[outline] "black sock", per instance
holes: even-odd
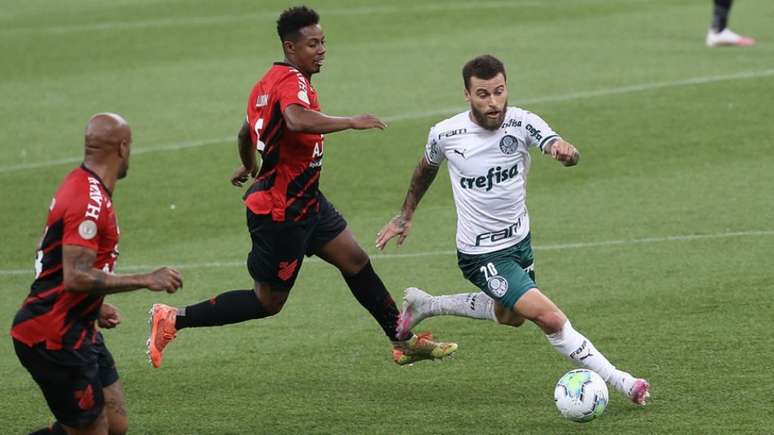
[[[399,312],[394,301],[381,280],[373,269],[370,260],[363,269],[355,275],[349,277],[343,276],[352,293],[361,305],[368,310],[381,326],[383,330],[390,340],[395,340],[402,339],[402,337],[397,337],[397,333],[396,329]],[[412,336],[409,331],[407,336]]]
[[[242,322],[248,320],[262,318],[268,315],[253,290],[233,290],[219,295],[212,299],[188,306],[182,312],[178,312],[175,325],[178,330],[189,327],[217,326]]]
[[[712,28],[714,32],[720,32],[727,27],[728,18],[731,6],[732,0],[714,0],[714,6]]]
[[[67,435],[67,433],[64,428],[60,423],[56,422],[51,426],[51,431],[52,435]]]
[[[56,422],[49,427],[43,428],[30,433],[29,435],[68,435],[62,426],[62,425]]]

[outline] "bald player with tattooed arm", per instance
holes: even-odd
[[[479,288],[480,292],[433,296],[417,288],[406,289],[398,330],[412,328],[428,316],[449,315],[488,320],[516,327],[528,320],[539,326],[554,349],[577,364],[595,371],[616,389],[637,404],[644,405],[649,393],[649,382],[617,369],[599,352],[589,340],[574,329],[565,315],[536,285],[526,200],[526,189],[530,160],[529,148],[534,148],[568,166],[575,166],[581,157],[575,147],[563,139],[539,116],[517,107],[509,107],[505,68],[494,56],[483,55],[470,61],[463,67],[464,95],[471,109],[434,125],[430,132],[424,155],[417,166],[400,213],[385,225],[377,236],[376,245],[380,250],[395,236],[401,245],[409,232],[416,207],[435,177],[441,163],[446,159],[457,210],[457,236],[458,264],[465,278]]]
[[[38,247],[35,265],[36,275],[28,296],[14,318],[11,334],[17,356],[39,386],[56,421],[52,426],[32,432],[36,434],[124,434],[127,429],[127,416],[124,403],[124,395],[112,355],[105,345],[103,335],[94,323],[105,329],[114,328],[120,323],[120,316],[115,307],[104,302],[105,295],[145,288],[173,293],[182,286],[182,277],[176,270],[164,267],[147,274],[119,275],[113,273],[118,254],[119,231],[112,201],[112,196],[116,182],[127,175],[132,138],[130,128],[124,119],[116,114],[102,113],[93,116],[88,123],[85,134],[85,156],[82,165],[69,173],[52,199],[45,228]]]

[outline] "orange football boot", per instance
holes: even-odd
[[[177,309],[174,307],[162,304],[154,304],[149,312],[150,316],[149,322],[150,326],[150,335],[146,343],[147,350],[146,352],[153,367],[156,368],[160,367],[163,357],[163,352],[165,348],[171,341],[175,339],[177,330],[175,324]]]
[[[431,360],[444,358],[454,353],[459,346],[455,343],[434,342],[431,332],[424,332],[413,336],[407,340],[398,342],[394,342],[393,353],[393,358],[394,362],[400,365],[410,365],[422,360]]]

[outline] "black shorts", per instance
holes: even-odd
[[[252,249],[247,258],[247,265],[249,273],[256,282],[268,283],[277,290],[289,291],[293,286],[305,256],[315,255],[322,247],[341,233],[347,226],[347,222],[328,200],[320,192],[319,196],[320,212],[301,222],[276,222],[271,219],[271,215],[257,215],[247,208],[247,223],[252,241]]]
[[[39,386],[50,409],[60,424],[76,428],[84,427],[93,423],[100,414],[104,406],[104,398],[103,389],[115,383],[119,378],[112,355],[105,345],[101,333],[97,333],[97,339],[94,344],[76,351],[61,350],[57,351],[47,350],[43,343],[30,347],[14,339],[14,346],[18,358]]]

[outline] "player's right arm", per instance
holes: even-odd
[[[255,178],[258,172],[257,158],[250,134],[250,126],[249,121],[245,120],[237,135],[238,150],[242,164],[236,169],[232,175],[231,180],[232,185],[240,187],[247,181],[249,176]]]
[[[64,289],[69,291],[103,295],[147,288],[153,291],[165,291],[169,293],[175,293],[182,285],[182,275],[173,268],[163,267],[150,273],[143,274],[119,275],[108,273],[94,267],[97,254],[94,250],[79,245],[64,245],[62,254],[63,272],[63,281]]]
[[[290,131],[318,134],[324,134],[336,132],[349,129],[355,129],[359,130],[366,129],[377,128],[381,130],[385,128],[386,124],[372,114],[363,114],[350,117],[340,117],[330,116],[314,110],[309,109],[299,104],[291,104],[286,107],[283,114],[287,127]]]
[[[421,199],[436,177],[438,170],[438,166],[431,165],[423,155],[415,169],[400,213],[391,219],[382,229],[377,235],[376,247],[382,251],[391,238],[398,236],[397,245],[400,247],[407,237],[411,227],[411,221],[415,211]]]
[[[436,177],[440,164],[444,159],[444,155],[440,145],[435,137],[434,129],[431,129],[425,151],[415,169],[400,213],[391,219],[377,234],[376,247],[382,251],[391,238],[398,236],[397,244],[401,246],[407,237],[411,227],[411,220],[420,201]]]

